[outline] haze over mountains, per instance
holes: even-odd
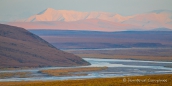
[[[26,19],[16,20],[18,21],[8,23],[8,24],[16,26],[23,27],[27,29],[45,29],[64,30],[83,30],[102,31],[117,31],[140,30],[153,30],[157,28],[165,28],[169,30],[171,30],[172,28],[172,11],[158,10],[153,11],[148,13],[140,14],[129,16],[123,16],[119,14],[115,13],[101,12],[81,12],[66,10],[57,10],[50,8],[47,9],[41,12]]]
[[[81,58],[72,54],[59,50],[44,40],[37,36],[22,28],[6,25],[0,24],[0,68],[5,68],[10,67],[14,68],[15,67],[34,67],[61,66],[73,66],[84,65],[88,65],[90,64]]]
[[[129,31],[113,32],[109,32],[91,31],[85,31],[63,30],[28,30],[31,32],[39,36],[45,40],[52,44],[56,47],[62,49],[96,49],[113,48],[172,48],[172,31]]]

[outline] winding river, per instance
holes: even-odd
[[[13,70],[1,70],[0,73],[15,72],[31,72],[32,77],[21,78],[15,77],[10,78],[0,79],[0,81],[33,81],[40,80],[44,81],[51,80],[61,80],[76,79],[93,78],[111,77],[115,77],[132,76],[136,76],[154,74],[172,74],[172,68],[165,66],[169,66],[172,65],[172,62],[168,62],[152,61],[148,61],[134,60],[130,60],[112,59],[105,59],[87,58],[83,58],[87,61],[91,63],[91,65],[90,66],[86,66],[70,67],[53,67],[37,68],[31,69]],[[88,72],[84,72],[88,74],[85,76],[64,76],[60,77],[54,76],[49,76],[45,74],[43,74],[39,72],[40,70],[51,69],[71,68],[88,67],[106,67],[104,66],[108,67],[108,69],[100,71]]]

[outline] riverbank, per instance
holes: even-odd
[[[27,81],[21,82],[23,81],[17,82],[0,82],[0,85],[3,86],[10,86],[8,85],[17,86],[43,86],[41,85],[48,86],[116,86],[114,85],[121,86],[119,85],[126,86],[138,86],[143,85],[150,86],[154,85],[152,86],[172,86],[172,74],[164,74],[160,75],[154,75],[138,76],[132,76],[122,77],[106,78],[98,78],[92,79],[76,80],[68,80],[58,81],[60,80],[54,81],[29,81],[25,82]]]
[[[93,58],[110,59],[121,59],[136,60],[153,61],[165,61],[172,62],[172,48],[108,48],[104,49],[69,49],[64,51],[71,53],[72,53],[83,58]]]
[[[47,74],[51,76],[80,76],[87,75],[87,74],[83,72],[88,72],[99,71],[107,69],[107,67],[84,67],[82,68],[74,68],[60,69],[51,69],[38,71],[44,74]]]
[[[161,74],[172,74],[172,68],[166,67],[172,65],[172,62],[151,61],[132,60],[111,59],[106,59],[88,58],[82,58],[85,60],[91,63],[91,65],[87,66],[69,67],[52,67],[38,68],[13,70],[2,70],[1,69],[0,74],[5,74],[9,76],[4,76],[2,77],[4,78],[0,78],[0,82],[9,81],[11,82],[16,81],[36,81],[40,80],[43,81],[62,80],[72,80],[81,79],[100,78],[121,77],[128,76],[140,76],[144,75]],[[28,77],[23,77],[23,75],[30,76]],[[46,73],[41,73],[44,71]],[[11,72],[12,74],[9,75]],[[17,76],[15,75],[18,74]]]
[[[131,60],[135,60],[150,61],[157,61],[168,62],[172,62],[172,57],[168,56],[169,57],[163,56],[146,56],[132,55],[117,55],[113,54],[109,55],[105,54],[75,54],[83,58],[91,58],[95,57],[93,58],[106,59],[118,59]]]

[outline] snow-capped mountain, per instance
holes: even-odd
[[[101,12],[81,12],[69,10],[57,10],[50,8],[47,9],[41,12],[26,19],[22,20],[22,21],[26,22],[30,22],[45,21],[63,21],[68,22],[81,20],[88,19],[99,19],[104,20],[111,21],[115,22],[113,21],[121,22],[126,20],[130,18],[132,18],[132,16],[129,16],[125,17],[118,14],[113,13]]]
[[[89,30],[108,31],[116,31],[135,30],[150,30],[156,28],[167,28],[172,29],[172,11],[158,10],[142,14],[138,14],[130,16],[123,16],[119,14],[115,13],[101,12],[81,12],[69,10],[57,10],[50,8],[47,9],[41,12],[26,19],[18,20],[15,22],[11,22],[8,24],[13,25],[23,27],[27,29],[54,29],[80,30]]]

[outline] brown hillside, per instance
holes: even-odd
[[[57,49],[53,46],[39,37],[22,28],[6,25],[0,24],[0,68],[13,67],[34,67],[53,66],[71,66],[84,65],[88,65],[90,64],[79,57],[69,53],[67,53]]]

